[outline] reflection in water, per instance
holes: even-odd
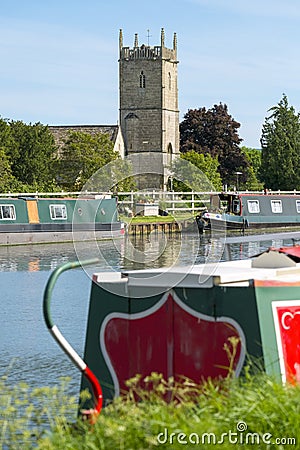
[[[41,245],[8,246],[0,246],[0,271],[10,272],[21,271],[28,271],[33,272],[41,270],[52,270],[58,266],[70,260],[76,259],[76,255],[72,244],[51,244],[45,245],[41,244]]]
[[[178,265],[192,265],[199,262],[199,252],[202,244],[197,235],[183,235],[177,234],[172,237],[162,234],[151,233],[148,237],[143,239],[137,236],[128,236],[124,243],[124,249],[122,261],[122,268],[127,270],[153,268],[168,267]]]
[[[218,236],[192,234],[192,233],[170,235],[162,233],[150,233],[150,236],[127,236],[123,239],[78,243],[16,246],[0,247],[0,272],[10,272],[25,271],[32,272],[53,270],[60,265],[70,261],[83,260],[93,258],[99,258],[97,269],[114,271],[164,267],[176,265],[190,265],[223,260],[227,257],[224,253],[224,246]],[[248,241],[237,244],[231,244],[231,259],[242,259],[254,256],[270,246],[278,247],[291,244],[292,240],[274,239],[259,242],[255,241],[251,242],[251,234]]]
[[[208,254],[210,245],[208,240],[204,238],[199,239],[199,235],[183,235],[177,234],[172,237],[161,233],[151,233],[148,237],[132,236],[127,236],[122,240],[90,242],[71,244],[73,243],[63,244],[33,245],[10,247],[0,247],[0,272],[10,272],[25,271],[32,272],[53,270],[60,265],[69,261],[82,260],[93,258],[99,258],[100,262],[97,266],[104,270],[140,269],[152,267],[165,267],[171,265],[185,265],[204,262],[203,244],[205,249],[205,255]]]

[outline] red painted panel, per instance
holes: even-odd
[[[138,373],[145,377],[153,372],[162,373],[165,379],[174,376],[176,380],[182,375],[198,382],[207,377],[227,376],[229,361],[224,346],[228,342],[228,338],[234,336],[241,338],[237,329],[226,317],[221,321],[192,310],[181,301],[168,294],[154,307],[141,313],[129,315],[116,314],[107,322],[104,334],[105,352],[109,359],[108,365],[115,375],[112,379],[118,380],[120,390],[126,389],[124,382]],[[234,359],[234,369],[241,360],[241,343],[239,341]]]
[[[282,372],[285,380],[291,383],[300,382],[300,301],[292,301],[290,302],[287,301],[283,302],[274,302],[275,310],[275,327],[277,338],[277,344],[278,346]]]
[[[126,389],[124,382],[137,374],[141,374],[145,376],[153,372],[163,373],[165,379],[168,375],[168,364],[170,364],[170,349],[166,344],[167,338],[168,324],[172,319],[172,304],[166,301],[156,312],[145,317],[140,317],[134,314],[125,318],[114,318],[109,321],[105,329],[105,346],[112,366],[119,381],[120,390]]]
[[[202,319],[189,313],[176,304],[174,304],[174,314],[175,318],[174,325],[175,346],[174,351],[174,375],[179,376],[183,374],[197,382],[210,377],[214,378],[219,376],[224,377],[228,374],[228,369],[230,362],[223,345],[226,343],[231,347],[227,338],[234,337],[240,338],[237,330],[229,323],[221,321]],[[234,368],[235,368],[239,360],[241,349],[241,343],[239,342],[235,359]]]

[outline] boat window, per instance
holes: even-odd
[[[271,209],[273,213],[282,213],[282,201],[280,200],[271,200]]]
[[[300,200],[296,200],[296,207],[297,213],[300,213]]]
[[[248,209],[249,213],[259,213],[260,211],[259,201],[257,200],[247,200]]]
[[[62,204],[58,204],[56,205],[50,205],[50,215],[52,220],[66,220],[67,218],[67,213],[66,206]]]
[[[15,207],[14,205],[10,205],[4,204],[6,205],[0,205],[0,220],[15,220],[16,218]]]

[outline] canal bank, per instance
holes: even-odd
[[[195,231],[192,223],[188,221],[177,222],[175,221],[165,222],[161,222],[150,222],[130,223],[127,228],[127,233],[131,235],[148,235],[153,232],[157,233],[161,232],[170,234],[191,231]]]

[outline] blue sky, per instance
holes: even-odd
[[[48,3],[37,0],[15,0],[11,2],[2,2],[0,20],[0,117],[54,125],[79,124],[116,124],[118,120],[118,33],[122,27],[124,45],[133,46],[135,32],[139,34],[139,44],[147,43],[147,30],[150,30],[149,45],[160,45],[160,28],[165,27],[165,45],[172,48],[173,32],[177,33],[178,40],[180,121],[189,108],[210,107],[221,102],[227,104],[230,113],[241,125],[239,132],[245,146],[259,148],[262,125],[270,107],[276,105],[285,93],[297,112],[300,108],[300,60],[299,55],[300,33],[300,9],[298,0],[153,0],[148,2],[112,0],[104,2],[93,0],[52,0]]]

